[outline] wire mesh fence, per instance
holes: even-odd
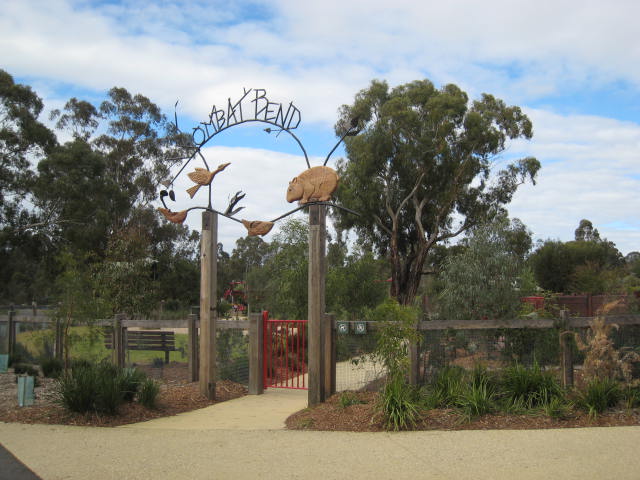
[[[337,333],[336,338],[336,391],[355,390],[374,390],[378,389],[386,373],[382,365],[376,361],[373,355],[376,345],[376,335],[374,331],[370,330],[362,334],[354,334],[352,328],[349,333]]]
[[[249,337],[248,330],[241,328],[226,328],[217,330],[216,338],[217,372],[217,380],[229,380],[244,385],[248,385],[249,379]]]

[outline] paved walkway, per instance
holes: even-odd
[[[269,390],[265,395],[234,400],[186,414],[118,428],[92,428],[38,425],[0,424],[0,443],[44,480],[73,479],[226,479],[426,479],[521,480],[546,478],[569,479],[640,479],[640,427],[515,431],[488,431],[365,433],[287,431],[282,428],[285,417],[306,404],[306,392]],[[0,468],[0,479],[7,478],[5,471]]]

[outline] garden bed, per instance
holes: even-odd
[[[612,409],[594,418],[579,410],[574,411],[565,419],[550,418],[539,411],[524,415],[504,414],[490,414],[468,421],[453,409],[432,409],[423,412],[413,430],[480,430],[503,429],[539,429],[591,427],[630,426],[640,426],[640,409]],[[340,400],[342,394],[333,395],[325,403],[299,411],[288,418],[286,422],[287,428],[293,430],[343,431],[362,432],[385,431],[382,420],[374,409],[379,394],[371,392],[352,392],[359,402],[364,402],[343,407]]]
[[[160,392],[155,410],[148,409],[137,403],[125,403],[120,407],[117,415],[81,414],[71,413],[57,404],[55,394],[55,380],[38,377],[39,386],[35,388],[35,398],[34,405],[29,407],[19,407],[17,401],[17,393],[16,376],[12,373],[0,373],[0,421],[7,422],[53,424],[110,427],[134,423],[172,415],[197,409],[245,395],[247,389],[243,386],[227,380],[216,382],[216,401],[212,402],[199,393],[198,383],[188,382],[188,370],[184,364],[170,364],[159,368],[139,366],[148,376],[160,382]]]

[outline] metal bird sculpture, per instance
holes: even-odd
[[[234,210],[234,208],[246,195],[241,191],[237,191],[231,199],[226,210],[223,215],[232,216],[240,211],[245,207],[240,207]]]
[[[187,188],[187,192],[192,199],[201,186],[209,186],[216,174],[224,170],[231,163],[225,163],[220,165],[212,172],[209,171],[203,168],[195,168],[195,171],[187,174],[188,176],[196,185],[188,189]]]
[[[263,236],[267,234],[271,230],[274,225],[274,222],[262,221],[249,221],[243,219],[242,222],[248,232],[248,236],[256,236],[258,235]]]
[[[173,223],[179,224],[183,223],[187,216],[187,210],[180,211],[176,212],[172,212],[172,211],[166,208],[158,207],[157,210],[168,220]]]

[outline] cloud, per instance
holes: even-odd
[[[590,219],[602,235],[612,241],[625,253],[640,249],[640,221],[637,213],[640,209],[640,164],[638,156],[640,149],[640,126],[634,123],[583,115],[561,115],[539,110],[528,111],[536,131],[532,141],[514,143],[511,154],[518,155],[535,155],[543,164],[536,186],[525,185],[518,191],[509,207],[510,214],[518,217],[533,230],[537,238],[559,238],[564,241],[571,240],[579,221],[584,218]]]

